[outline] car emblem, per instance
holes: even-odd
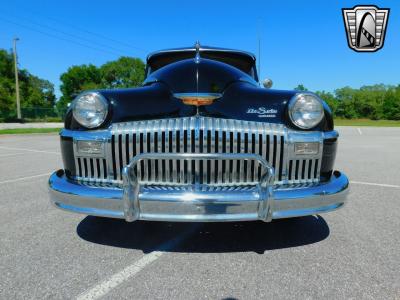
[[[365,6],[356,6],[351,9],[347,8],[342,10],[347,36],[348,46],[355,51],[360,52],[374,52],[382,48],[384,44],[387,23],[390,10],[389,8],[381,9],[375,6]]]
[[[174,97],[180,99],[184,104],[188,105],[201,106],[208,105],[212,104],[215,100],[222,97],[222,94],[218,93],[176,93],[175,92]]]
[[[248,114],[257,114],[259,118],[275,118],[278,112],[276,109],[270,108],[270,109],[263,107],[260,107],[256,108],[248,108],[246,112]]]

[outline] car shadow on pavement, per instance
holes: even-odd
[[[174,252],[209,253],[234,252],[244,252],[249,251],[263,254],[265,251],[299,246],[316,243],[327,238],[330,232],[328,225],[322,216],[309,216],[289,219],[275,220],[270,223],[257,222],[213,223],[186,223],[152,222],[137,221],[129,224],[123,220],[111,219],[88,216],[81,221],[77,227],[77,233],[83,240],[102,245],[141,250],[145,253],[160,250]],[[182,241],[172,248],[160,249],[160,245],[186,234]]]

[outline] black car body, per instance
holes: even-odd
[[[274,90],[260,87],[254,56],[244,51],[206,47],[197,44],[193,47],[159,51],[148,56],[145,80],[142,87],[137,88],[90,91],[82,93],[72,104],[66,116],[65,127],[61,133],[61,144],[64,167],[52,175],[49,182],[52,203],[61,209],[92,215],[121,218],[131,221],[139,220],[178,221],[233,221],[256,220],[270,221],[274,219],[306,215],[334,210],[344,205],[348,188],[348,178],[333,168],[339,134],[334,130],[332,114],[326,103],[314,94],[307,92]]]

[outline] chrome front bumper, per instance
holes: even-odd
[[[349,183],[348,178],[336,170],[329,181],[317,184],[281,186],[273,186],[273,169],[260,156],[253,154],[233,154],[227,159],[255,159],[263,166],[264,170],[261,182],[258,186],[246,187],[215,187],[193,186],[189,188],[185,186],[141,186],[132,171],[137,163],[141,160],[160,157],[167,158],[164,154],[149,153],[136,156],[124,170],[124,188],[110,187],[81,183],[67,178],[62,169],[52,174],[49,180],[49,186],[51,202],[58,208],[74,212],[105,217],[122,218],[127,221],[142,220],[165,221],[194,221],[205,222],[228,221],[245,221],[256,220],[269,221],[275,219],[317,214],[334,210],[344,205],[348,191]],[[179,159],[219,159],[221,155],[211,154],[179,154]],[[171,159],[178,154],[169,154]]]

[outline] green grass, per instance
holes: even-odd
[[[0,130],[0,135],[3,134],[22,134],[41,133],[49,133],[58,132],[62,129],[60,128],[19,128],[17,129],[4,129]]]
[[[335,125],[340,126],[363,126],[386,127],[400,127],[400,121],[388,120],[380,120],[358,119],[335,119]],[[62,128],[20,128],[16,129],[0,129],[0,135],[5,134],[20,134],[43,133],[58,133]]]
[[[43,119],[37,118],[24,118],[24,121],[27,123],[35,122],[39,122],[56,123],[63,122],[63,119],[58,117],[48,117],[46,118],[41,118]]]
[[[338,126],[364,126],[385,127],[400,127],[400,121],[390,120],[380,120],[360,119],[334,119],[334,124]]]

